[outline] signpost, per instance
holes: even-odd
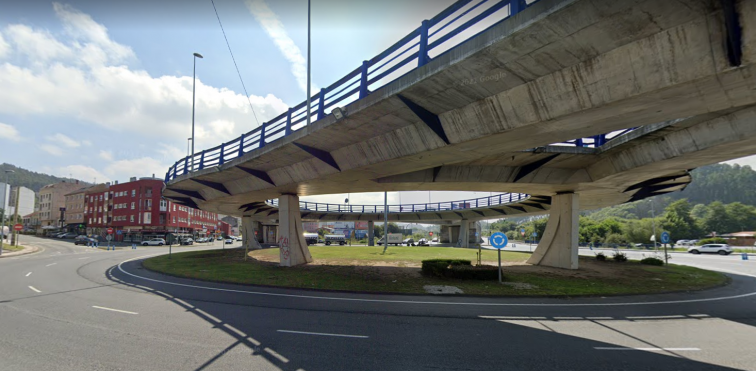
[[[109,252],[111,245],[111,240],[113,239],[112,234],[111,235],[109,231],[109,233],[106,237],[107,243],[107,249]],[[115,252],[115,247],[113,244],[113,249]]]
[[[499,283],[502,283],[501,264],[501,250],[508,244],[508,239],[505,234],[499,232],[495,232],[497,233],[492,234],[490,238],[490,244],[498,250],[498,271]]]
[[[532,238],[530,242],[529,249],[531,253],[532,251],[532,244],[537,236],[538,235],[535,231],[531,234]]]
[[[20,233],[19,232],[23,229],[23,225],[21,224],[15,224],[13,227],[14,231],[16,231],[15,245],[18,246]]]
[[[660,237],[663,244],[664,249],[664,253],[665,265],[669,264],[668,263],[667,245],[670,241],[671,240],[670,233],[666,231],[662,232]]]

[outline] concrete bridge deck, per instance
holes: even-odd
[[[607,2],[583,0],[540,0],[336,112],[295,131],[287,126],[283,137],[256,147],[243,139],[231,154],[221,152],[217,167],[190,166],[185,159],[182,172],[178,164],[169,170],[165,196],[189,205],[226,214],[246,215],[244,205],[286,195],[309,195],[373,191],[440,190],[514,192],[564,199],[559,211],[608,206],[683,188],[690,181],[688,169],[756,153],[756,65],[756,2],[695,0],[659,1],[622,0]],[[564,148],[549,145],[629,128],[639,128],[596,148]],[[573,224],[569,212],[563,215],[563,226]],[[295,200],[290,200],[291,212],[299,212]],[[554,222],[553,235],[560,235],[561,228]]]

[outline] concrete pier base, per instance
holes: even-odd
[[[300,211],[299,206],[299,197],[295,195],[283,195],[279,197],[279,222],[278,239],[277,243],[280,250],[280,266],[294,266],[309,263],[313,261],[311,254],[304,238]]]
[[[370,220],[369,222],[368,220],[368,246],[375,246],[374,235],[374,221]]]
[[[552,195],[552,200],[550,217],[542,238],[539,244],[531,257],[527,262],[530,264],[548,266],[567,269],[578,269],[578,249],[579,195],[572,193]]]
[[[262,247],[259,242],[259,238],[262,234],[262,227],[261,222],[257,221],[250,217],[243,217],[241,226],[242,232],[242,241],[243,245],[246,249],[253,250],[261,249]]]
[[[458,237],[457,247],[468,248],[470,243],[469,230],[470,230],[469,225],[469,220],[463,218],[460,223],[459,238]]]

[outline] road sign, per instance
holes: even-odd
[[[122,235],[123,230],[122,232],[122,230],[118,230],[116,233],[119,235]]]
[[[107,235],[106,238],[107,241],[111,241],[112,240],[112,236],[111,235]]]
[[[665,231],[661,233],[661,242],[665,244],[669,243],[670,241],[670,233]]]
[[[21,231],[23,229],[23,225],[21,224],[15,224],[13,227],[14,230],[17,231]]]
[[[490,244],[495,248],[500,249],[504,248],[507,244],[508,243],[508,239],[506,235],[500,232],[495,232],[497,233],[492,234],[490,238]]]
[[[432,236],[433,236],[433,232],[429,232],[429,235]]]
[[[113,228],[107,228],[107,233],[109,234],[113,234],[114,231]]]

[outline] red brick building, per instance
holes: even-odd
[[[137,242],[152,238],[167,238],[169,234],[198,237],[208,235],[222,226],[217,214],[180,205],[162,198],[163,180],[156,178],[133,178],[128,183],[103,184],[88,188],[85,198],[86,203],[85,219],[88,234],[105,236],[108,227],[116,230],[115,237],[116,241],[132,241]]]

